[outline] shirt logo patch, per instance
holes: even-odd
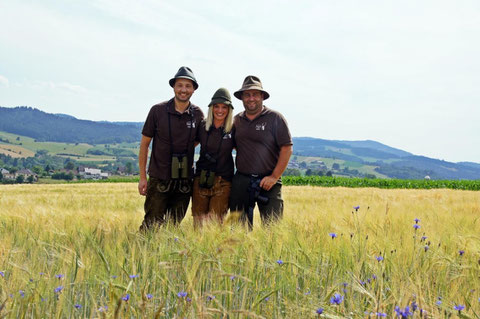
[[[231,133],[227,133],[229,134],[225,134],[223,137],[223,139],[231,139],[232,137],[231,138]]]
[[[187,128],[194,128],[196,127],[195,122],[196,121],[187,121],[186,124]]]
[[[256,129],[258,131],[262,130],[263,132],[265,129],[267,124],[268,123],[264,122],[260,124],[256,124],[255,130]]]

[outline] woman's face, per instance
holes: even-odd
[[[213,105],[213,116],[215,120],[220,121],[224,121],[228,114],[229,110],[229,106],[226,106],[228,105],[222,103],[218,103]]]

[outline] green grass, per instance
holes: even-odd
[[[441,188],[480,191],[480,180],[412,180],[390,179],[369,179],[342,177],[331,177],[309,176],[283,176],[282,180],[285,185],[306,185],[328,187],[348,187],[353,188],[362,187],[371,187],[389,189],[437,189]]]
[[[367,187],[385,189],[451,189],[480,191],[480,180],[411,180],[389,179],[371,179],[342,177],[298,176],[283,176],[282,181],[283,185],[290,186],[305,186],[338,187],[361,188]],[[92,180],[66,181],[62,183],[123,183],[125,182],[138,183],[140,177],[136,176],[126,176],[124,177],[110,177],[110,179],[93,181]],[[44,183],[43,178],[38,183]]]

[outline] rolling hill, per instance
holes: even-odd
[[[336,163],[347,176],[360,176],[367,173],[377,175],[381,177],[421,179],[428,175],[433,179],[480,179],[480,164],[469,162],[454,163],[412,154],[406,151],[394,148],[375,141],[353,141],[329,140],[307,137],[294,137],[294,155],[291,160],[295,164],[303,162],[307,166],[320,161],[325,163],[328,169],[332,169],[332,165]],[[65,114],[50,114],[31,107],[20,107],[10,108],[0,107],[0,131],[6,132],[5,136],[9,134],[14,134],[31,138],[31,141],[23,139],[25,149],[24,153],[29,150],[34,152],[39,149],[62,148],[52,153],[61,155],[65,153],[93,156],[116,156],[121,153],[131,159],[135,158],[137,145],[128,145],[127,149],[113,148],[109,144],[130,143],[139,143],[143,123],[135,122],[116,122],[79,120],[72,116]],[[14,153],[13,146],[19,147],[20,143],[12,141],[10,136],[10,140],[3,138],[0,142],[0,151]],[[58,143],[72,143],[77,145],[59,145]],[[47,146],[48,142],[56,142],[57,144]]]

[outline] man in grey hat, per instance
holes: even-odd
[[[263,101],[269,98],[269,94],[265,91],[259,78],[251,75],[245,78],[241,89],[235,92],[234,96],[243,101],[245,111],[236,115],[234,119],[236,150],[236,165],[237,171],[233,179],[230,202],[230,212],[241,212],[244,220],[248,221],[249,228],[253,228],[253,210],[257,202],[261,218],[263,225],[283,217],[283,201],[281,191],[281,177],[288,164],[292,151],[292,141],[290,132],[286,121],[280,113],[270,109],[263,105]]]
[[[145,211],[145,217],[140,229],[146,230],[156,225],[160,226],[166,223],[179,224],[186,214],[192,191],[193,165],[194,149],[197,138],[198,126],[205,116],[199,107],[190,103],[191,96],[198,87],[198,84],[191,69],[187,67],[181,67],[169,83],[174,92],[174,97],[168,101],[157,104],[151,108],[143,127],[139,155],[140,180],[138,186],[139,194],[146,196],[144,207]],[[149,145],[153,138],[153,142],[148,171],[149,178],[147,183],[147,173],[146,168]]]

